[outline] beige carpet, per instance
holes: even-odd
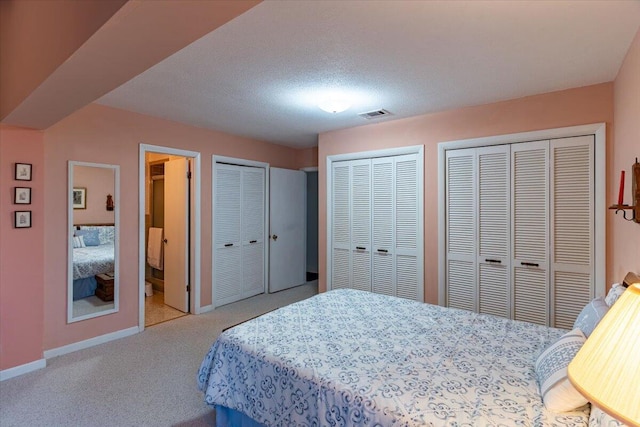
[[[48,360],[47,368],[0,383],[0,427],[18,426],[212,426],[215,422],[214,411],[203,403],[203,394],[197,389],[196,374],[202,360],[211,345],[222,329],[271,310],[309,297],[317,293],[317,281],[271,295],[261,295],[219,308],[212,312],[196,316],[185,316],[170,322],[161,323],[139,334]]]

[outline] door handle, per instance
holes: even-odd
[[[165,237],[165,239],[163,239],[163,241],[166,245],[168,242],[168,241]]]
[[[537,263],[525,262],[521,262],[521,265],[525,266],[538,267],[539,267],[539,264]]]
[[[228,247],[229,247],[233,246],[233,243],[228,243],[223,246]]]
[[[274,235],[273,233],[272,238],[275,242],[278,238],[279,237],[275,234]]]
[[[366,247],[356,246],[356,250],[366,250]]]
[[[257,240],[252,240],[248,242],[251,244],[257,243]]]
[[[493,259],[485,259],[485,262],[490,263],[501,263],[501,260]]]
[[[388,250],[384,249],[377,249],[378,252],[383,253],[388,253]]]

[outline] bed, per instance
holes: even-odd
[[[590,408],[587,404],[568,412],[558,413],[547,410],[539,392],[534,366],[539,355],[568,331],[360,291],[342,289],[324,293],[266,314],[223,332],[210,348],[198,371],[198,384],[207,404],[215,406],[218,425],[251,426],[454,426],[588,426]]]
[[[81,244],[74,245],[73,252],[73,301],[78,300],[95,294],[97,283],[95,278],[96,274],[111,273],[114,271],[115,262],[114,229],[114,225],[94,226],[88,226],[82,225],[75,227],[74,237],[83,237]]]

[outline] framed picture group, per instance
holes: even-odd
[[[32,187],[16,186],[14,189],[13,203],[16,205],[30,205],[32,201]],[[32,225],[32,210],[19,210],[14,212],[14,228],[30,228]],[[15,163],[14,176],[14,181],[32,181],[32,164],[26,163]]]

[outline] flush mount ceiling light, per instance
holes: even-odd
[[[346,110],[351,106],[350,102],[344,99],[338,98],[329,98],[324,100],[318,104],[319,108],[329,113],[338,113],[342,112]]]

